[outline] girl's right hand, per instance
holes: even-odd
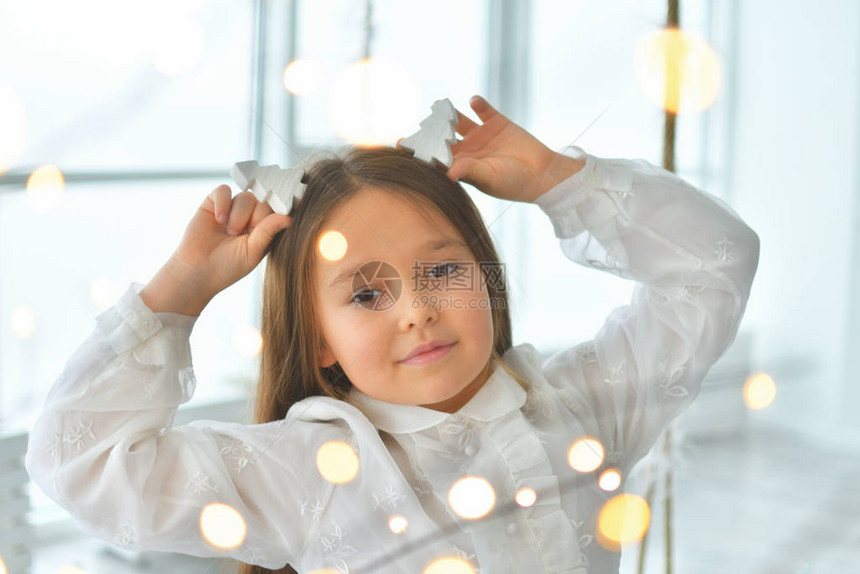
[[[214,296],[251,272],[266,254],[274,236],[292,223],[291,217],[274,213],[268,203],[258,201],[251,191],[244,191],[232,199],[230,185],[222,184],[214,189],[206,198],[192,218],[178,247],[171,258],[173,268],[184,275],[205,300],[211,300]]]

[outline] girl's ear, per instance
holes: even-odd
[[[320,351],[320,367],[326,368],[331,366],[337,362],[336,358],[330,348],[323,342]]]

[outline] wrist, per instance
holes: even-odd
[[[146,305],[155,312],[167,312],[190,316],[199,316],[212,297],[204,287],[200,277],[196,275],[181,262],[171,257],[144,288],[140,291],[139,295]]]
[[[548,191],[580,171],[586,163],[584,159],[579,159],[555,152],[553,152],[553,156],[543,173],[535,192],[529,201],[533,202],[542,195]]]

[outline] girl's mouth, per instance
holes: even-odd
[[[456,342],[448,345],[437,347],[429,351],[417,355],[407,360],[401,361],[401,364],[412,365],[421,365],[437,361],[448,354],[456,344]]]

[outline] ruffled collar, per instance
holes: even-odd
[[[439,424],[451,418],[451,414],[415,405],[401,405],[384,402],[373,398],[353,387],[350,392],[349,401],[366,415],[377,429],[394,434],[417,432]],[[456,414],[484,422],[495,419],[522,407],[526,399],[526,393],[518,383],[499,364],[493,357],[490,375],[483,386]]]

